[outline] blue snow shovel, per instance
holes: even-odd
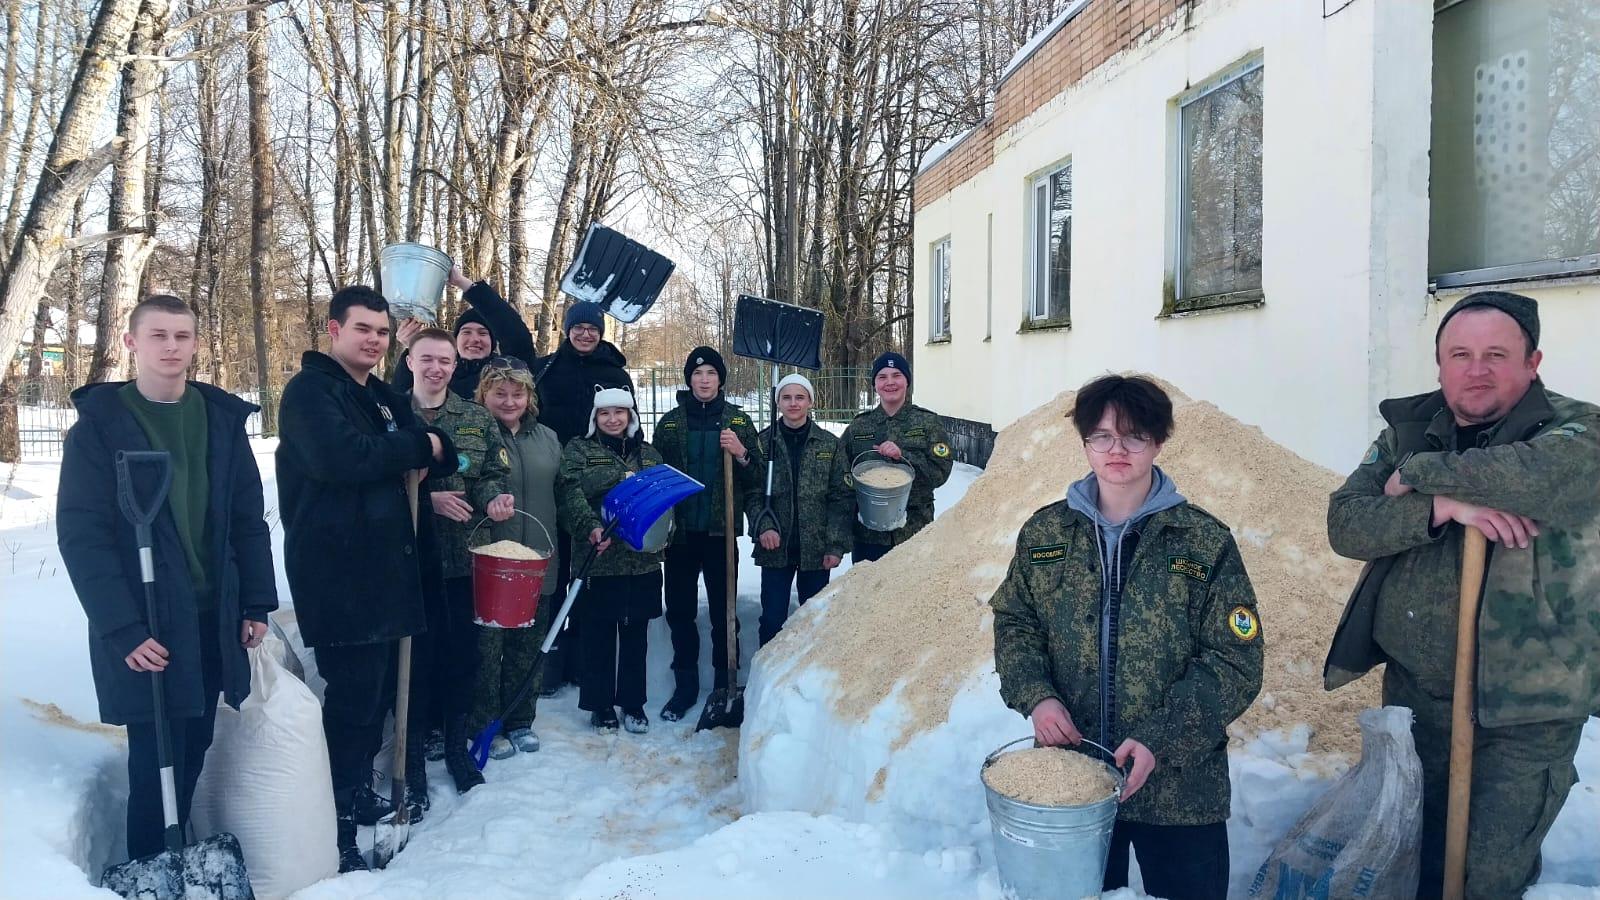
[[[101,885],[127,898],[193,898],[197,900],[254,900],[239,841],[231,833],[221,833],[186,847],[179,819],[171,734],[167,716],[162,672],[150,672],[164,820],[163,851],[109,868],[102,874]],[[173,478],[171,454],[165,451],[118,451],[115,460],[119,506],[124,517],[134,525],[146,606],[146,623],[152,640],[161,641],[155,585],[152,526],[166,500]],[[151,466],[155,471],[154,489],[141,502],[131,472],[134,465]]]
[[[649,467],[623,481],[608,491],[602,502],[602,511],[607,521],[601,541],[615,534],[636,549],[644,548],[650,528],[678,502],[705,489],[704,485],[675,468],[662,464]],[[479,771],[487,764],[491,742],[501,732],[505,718],[524,701],[539,679],[545,660],[581,590],[597,554],[592,546],[570,584],[563,602],[529,671],[511,700],[474,738],[470,746],[470,753]]]

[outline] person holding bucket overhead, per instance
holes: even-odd
[[[841,437],[838,477],[851,489],[855,489],[853,470],[857,460],[874,453],[880,458],[909,466],[914,473],[903,524],[890,530],[876,530],[858,514],[854,525],[852,561],[875,561],[931,523],[934,517],[933,491],[948,481],[954,462],[950,441],[938,415],[909,402],[912,372],[908,360],[893,351],[881,354],[872,365],[873,384],[879,398],[879,405],[856,416]]]
[[[449,385],[450,391],[464,400],[473,401],[482,371],[492,356],[497,355],[520,359],[531,366],[536,356],[531,333],[515,309],[486,281],[469,279],[459,268],[452,267],[448,279],[450,285],[462,291],[469,308],[456,319],[452,341],[456,351],[457,363]],[[406,319],[398,324],[395,338],[405,349],[396,365],[393,379],[396,390],[409,391],[414,387],[414,376],[406,361],[416,337],[429,326],[416,319]]]
[[[436,521],[444,586],[443,596],[429,606],[428,628],[414,650],[423,683],[432,683],[430,720],[443,719],[446,764],[458,791],[464,793],[484,781],[467,751],[466,720],[476,685],[477,631],[474,625],[470,546],[489,542],[489,532],[472,528],[484,516],[501,523],[514,516],[515,499],[506,489],[509,460],[497,423],[484,407],[455,395],[450,387],[456,366],[455,343],[442,329],[425,329],[416,335],[406,363],[415,376],[410,405],[420,420],[447,433],[456,447],[456,470],[444,475],[432,474],[422,483],[422,494]],[[413,791],[413,803],[426,810],[426,790]]]
[[[1230,806],[1226,727],[1247,709],[1261,688],[1264,638],[1251,582],[1228,526],[1186,500],[1155,462],[1174,427],[1171,400],[1148,378],[1106,375],[1079,389],[1071,415],[1092,472],[1069,487],[1066,499],[1036,511],[1021,529],[1007,576],[993,596],[995,657],[1002,699],[1031,720],[1039,745],[1074,746],[1091,739],[1112,752],[1118,768],[1131,767],[1112,834],[1103,887],[1108,891],[1128,885],[1129,847],[1136,851],[1146,892],[1172,900],[1221,900],[1227,896],[1229,865],[1226,823]]]
[[[493,541],[510,540],[549,555],[533,627],[511,628],[480,626],[478,630],[479,670],[469,733],[475,734],[501,711],[502,705],[528,675],[560,602],[555,600],[557,560],[567,554],[554,541],[559,528],[555,487],[563,450],[555,432],[541,423],[531,371],[519,358],[494,356],[484,368],[478,387],[477,399],[495,419],[510,463],[506,483],[519,514],[492,525],[489,535]],[[505,734],[497,734],[491,744],[490,756],[500,760],[520,752],[536,752],[541,745],[533,729],[538,691],[537,683],[527,700],[510,711],[504,722]]]
[[[761,570],[760,644],[764,646],[775,637],[788,619],[791,585],[795,586],[801,606],[824,587],[850,545],[851,492],[836,475],[840,439],[815,424],[810,417],[815,395],[811,382],[803,374],[795,373],[780,379],[775,390],[780,419],[759,435],[760,446],[772,446],[774,460],[770,512],[764,494],[754,494],[747,515],[757,536],[752,555]]]
[[[577,605],[584,607],[585,625],[581,634],[583,667],[578,707],[591,713],[591,725],[600,731],[615,731],[619,725],[617,707],[623,708],[622,726],[631,733],[642,734],[649,730],[645,673],[648,621],[662,614],[661,546],[648,546],[637,551],[621,541],[605,537],[599,512],[606,493],[626,478],[663,461],[660,453],[642,438],[633,393],[616,387],[595,391],[589,428],[585,436],[571,441],[565,448],[556,486],[562,529],[572,535],[571,556],[580,562],[592,553],[597,554]]]
[[[726,604],[735,600],[727,596],[727,557],[723,504],[733,502],[737,511],[758,503],[763,481],[756,431],[743,409],[725,400],[726,365],[720,353],[704,345],[689,352],[682,370],[688,389],[678,391],[678,405],[657,422],[654,437],[664,460],[709,488],[683,502],[677,510],[677,527],[665,560],[666,612],[673,648],[674,692],[661,711],[662,719],[678,722],[698,700],[700,640],[698,626],[699,594],[696,581],[703,578],[711,618],[712,658],[716,689],[729,687],[727,641],[738,637],[727,635]],[[736,498],[724,498],[723,454],[733,457]]]

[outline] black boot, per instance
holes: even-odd
[[[436,727],[428,731],[425,743],[425,760],[430,761],[441,761],[444,757],[444,741],[442,731]]]
[[[447,719],[445,731],[445,760],[447,768],[454,781],[459,793],[463,794],[475,787],[484,784],[485,780],[469,754],[464,715],[456,715]]]
[[[393,805],[391,800],[377,794],[368,784],[356,789],[352,803],[352,815],[355,823],[364,826],[374,826],[379,820],[393,812]]]
[[[601,732],[615,732],[619,726],[619,721],[614,707],[608,707],[602,710],[592,712],[590,721],[592,727]]]
[[[352,814],[353,799],[351,791],[335,792],[336,826],[336,837],[339,860],[339,872],[368,871],[369,867],[361,854],[356,842],[357,826]]]
[[[698,701],[699,693],[698,669],[693,668],[680,668],[674,667],[673,671],[675,678],[675,691],[661,710],[660,717],[666,721],[680,721]]]
[[[415,743],[408,743],[406,768],[407,800],[406,804],[409,823],[416,823],[422,821],[424,814],[430,807],[425,755],[425,751]]]

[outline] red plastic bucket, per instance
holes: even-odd
[[[504,628],[527,628],[534,624],[546,571],[552,555],[552,547],[544,549],[545,558],[534,560],[509,559],[472,551],[472,575],[475,621],[480,626]]]

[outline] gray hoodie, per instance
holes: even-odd
[[[1099,629],[1100,661],[1101,733],[1098,740],[1110,749],[1115,702],[1114,692],[1116,636],[1121,590],[1125,580],[1123,573],[1123,543],[1130,531],[1137,533],[1139,525],[1152,514],[1184,504],[1187,500],[1176,490],[1175,483],[1158,467],[1152,467],[1152,486],[1143,503],[1129,520],[1112,524],[1098,509],[1099,490],[1096,476],[1092,473],[1070,485],[1067,494],[1068,507],[1084,515],[1096,525],[1095,533],[1102,579]]]

